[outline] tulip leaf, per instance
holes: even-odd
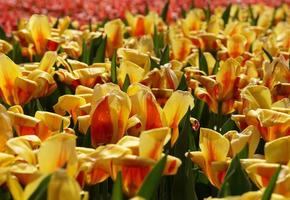
[[[36,102],[36,107],[38,111],[44,111],[44,109],[41,104],[39,99],[34,100],[36,101],[35,104]]]
[[[241,195],[246,192],[251,191],[252,187],[251,183],[246,173],[243,169],[242,167],[238,156],[235,156],[232,160],[225,176],[224,181],[218,194],[218,197]]]
[[[160,57],[160,50],[164,48],[164,36],[163,32],[159,33],[158,32],[157,28],[158,27],[154,26],[153,42],[154,47],[154,51],[157,57]]]
[[[192,0],[191,3],[190,9],[192,10],[193,9],[196,7],[195,4],[195,0]]]
[[[209,22],[211,15],[211,11],[209,3],[207,4],[207,8],[204,8],[203,10],[205,14],[206,21]]]
[[[239,159],[245,159],[249,157],[249,146],[247,143],[244,147],[237,155]]]
[[[271,178],[269,183],[263,194],[262,199],[263,200],[270,200],[273,192],[275,188],[277,179],[278,179],[279,174],[281,170],[281,165],[279,165],[279,169],[278,167],[275,173]]]
[[[87,64],[91,64],[89,63],[90,57],[90,53],[89,49],[85,40],[83,38],[82,47],[82,52],[81,61]]]
[[[113,187],[112,196],[112,200],[121,200],[123,199],[122,186],[122,175],[120,171],[119,171],[117,175],[117,177],[114,183]]]
[[[122,90],[125,92],[127,92],[127,90],[130,85],[130,79],[128,74],[127,73],[123,84]]]
[[[264,48],[262,48],[264,53],[265,53],[268,58],[270,61],[271,63],[273,60],[273,58],[271,54]]]
[[[94,60],[94,58],[97,52],[98,48],[100,45],[102,41],[102,36],[98,36],[100,37],[94,38],[91,40],[89,55],[89,64],[92,64]]]
[[[219,65],[219,60],[216,60],[212,73],[214,75],[219,71],[220,63]]]
[[[153,70],[155,68],[160,69],[160,65],[152,58],[150,56],[150,61],[151,67],[150,65],[150,70]]]
[[[258,22],[259,15],[257,15],[256,19],[254,16],[253,10],[251,4],[249,4],[248,9],[251,20],[251,24],[252,26],[256,26],[257,24],[257,20]]]
[[[5,40],[7,40],[7,37],[5,32],[3,28],[0,26],[0,39]]]
[[[167,21],[167,17],[169,8],[170,0],[168,0],[162,10],[161,15],[162,20],[165,22]]]
[[[204,108],[205,103],[203,103],[205,102],[201,100],[196,98],[195,103],[195,105],[192,111],[192,116],[199,120],[200,121]]]
[[[238,128],[235,123],[230,117],[222,126],[221,129],[221,134],[224,134],[229,131],[234,130],[238,130]]]
[[[230,13],[232,5],[230,4],[229,4],[223,13],[222,18],[224,22],[224,25],[225,27],[228,22],[230,17]]]
[[[185,9],[184,9],[182,5],[181,10],[181,16],[184,18],[186,18],[186,14],[187,14]]]
[[[208,65],[205,57],[200,48],[198,49],[199,63],[199,69],[204,72],[208,75]]]
[[[186,80],[184,73],[182,76],[179,84],[177,90],[180,90],[187,91],[188,88]]]
[[[0,194],[1,200],[12,200],[12,197],[9,191],[5,190],[1,187],[0,188]]]
[[[117,55],[116,50],[115,50],[112,57],[111,66],[111,79],[112,83],[118,84],[116,83],[118,83],[117,80],[117,62],[116,64],[117,59]]]
[[[172,199],[177,199],[192,200],[197,199],[195,189],[195,185],[193,176],[194,176],[193,164],[190,158],[185,156],[185,153],[189,151],[196,150],[193,132],[190,121],[190,107],[180,123],[180,129],[181,131],[177,141],[174,148],[174,156],[178,158],[182,161],[182,165],[179,168],[177,174],[173,178],[172,195]]]
[[[160,182],[162,177],[163,171],[165,167],[167,159],[167,155],[165,155],[154,167],[148,175],[146,176],[144,181],[139,191],[138,192],[138,196],[140,196],[146,199],[151,199]]]
[[[62,133],[64,130],[64,120],[62,120],[60,126],[59,132]]]
[[[49,175],[43,179],[37,188],[32,194],[29,198],[29,200],[40,200],[47,199],[47,190],[49,182],[51,178],[51,175]]]
[[[107,36],[104,37],[106,38],[102,38],[101,42],[97,50],[96,55],[94,59],[94,62],[97,63],[101,63],[105,62],[105,56],[106,46],[107,40]]]
[[[160,65],[163,65],[170,62],[170,56],[169,58],[170,53],[170,50],[168,45],[167,44],[162,52],[160,60]]]

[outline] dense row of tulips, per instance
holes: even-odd
[[[17,30],[8,38],[4,31],[0,30],[0,123],[2,127],[0,134],[0,199],[54,199],[204,199],[290,199],[290,77],[289,64],[290,42],[290,11],[286,3],[274,8],[260,4],[246,6],[237,4],[224,7],[218,7],[214,10],[194,8],[182,12],[183,17],[173,22],[167,22],[168,2],[160,14],[150,11],[145,15],[135,15],[126,11],[125,20],[118,19],[81,25],[67,17],[57,18],[34,14],[27,20],[19,21]]]

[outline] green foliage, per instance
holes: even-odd
[[[120,171],[119,171],[117,175],[117,177],[114,183],[113,187],[112,196],[112,200],[121,200],[123,199],[122,186],[122,175]]]
[[[228,22],[230,17],[230,13],[232,5],[230,3],[225,10],[222,16],[222,18],[224,22],[224,26],[226,26]]]
[[[124,92],[127,92],[127,90],[130,85],[130,79],[128,74],[126,74],[126,75],[122,89]]]
[[[146,199],[151,199],[151,198],[158,186],[161,180],[162,175],[165,168],[166,163],[167,159],[167,155],[165,155],[154,167],[151,171],[145,178],[145,179],[137,195],[142,197]]]
[[[37,188],[32,194],[29,198],[29,200],[42,200],[47,199],[47,191],[49,182],[51,178],[51,175],[49,175],[43,179]]]
[[[278,177],[282,167],[281,166],[280,164],[279,169],[278,167],[274,175],[272,176],[270,181],[266,189],[263,194],[262,199],[263,200],[270,200],[273,192],[275,188],[277,179],[278,179]]]
[[[184,73],[182,76],[179,84],[177,90],[180,90],[187,91],[188,88],[186,80]]]
[[[117,78],[117,62],[116,64],[117,60],[117,55],[116,50],[115,50],[112,57],[111,66],[111,79],[112,83],[118,84],[116,83],[118,83]]]
[[[246,173],[243,169],[239,160],[238,156],[235,156],[232,160],[230,165],[227,171],[224,181],[218,194],[218,197],[233,196],[238,195],[242,195],[242,194],[252,190],[251,182],[250,181]]]
[[[166,64],[170,62],[170,50],[168,45],[167,44],[162,52],[160,60],[160,65],[162,65]]]
[[[200,48],[198,49],[199,65],[199,69],[204,72],[208,75],[208,65],[205,57]]]
[[[162,20],[165,22],[167,21],[167,17],[169,8],[170,0],[168,0],[162,10],[161,15]]]
[[[273,58],[271,54],[264,48],[262,48],[264,53],[265,53],[271,63],[273,60]]]

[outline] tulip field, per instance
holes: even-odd
[[[0,4],[0,200],[197,200],[204,199],[219,200],[290,200],[290,1],[261,2],[257,1],[211,1],[156,1],[149,3],[141,0],[116,2],[111,0],[97,1],[75,0],[49,4],[45,1],[7,1]]]

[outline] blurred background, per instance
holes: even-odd
[[[80,23],[86,23],[90,20],[93,22],[100,20],[123,17],[126,10],[129,10],[134,13],[143,13],[146,9],[146,5],[152,10],[160,12],[166,3],[166,0],[88,0],[0,0],[0,24],[5,30],[8,33],[15,29],[17,25],[17,21],[21,18],[28,18],[34,13],[41,13],[56,17],[69,16],[73,19],[77,19]],[[230,3],[241,3],[245,4],[260,3],[277,6],[283,3],[290,4],[290,0],[214,0],[210,1],[202,0],[170,0],[169,19],[173,20],[180,15],[182,8],[186,10],[189,9],[193,1],[196,7],[206,7],[208,4],[212,8],[223,5],[226,5]]]

